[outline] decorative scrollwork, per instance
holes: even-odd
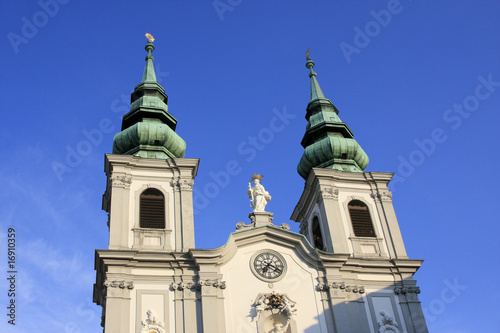
[[[340,190],[328,187],[322,187],[321,190],[322,198],[332,198],[336,200],[338,199],[339,191]]]
[[[388,190],[384,190],[380,191],[376,194],[371,193],[371,197],[375,199],[376,198],[380,200],[381,201],[392,201],[392,193]]]
[[[115,176],[111,178],[112,183],[112,187],[113,186],[128,188],[130,187],[132,180],[132,178],[131,177],[123,176]]]
[[[189,191],[193,189],[194,181],[189,179],[180,179],[177,183],[177,188],[181,190],[182,191]]]
[[[287,296],[279,293],[273,292],[268,294],[264,294],[259,297],[254,304],[254,306],[259,317],[262,312],[268,310],[277,310],[284,315],[285,315],[288,321],[295,315],[297,314],[296,302],[293,301]]]

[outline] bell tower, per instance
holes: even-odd
[[[417,296],[420,291],[413,276],[423,261],[408,258],[392,202],[392,195],[388,187],[393,174],[381,172],[364,172],[369,160],[367,155],[353,137],[353,133],[345,123],[339,119],[339,110],[323,94],[313,69],[314,63],[307,54],[306,66],[310,71],[309,75],[311,82],[311,99],[306,108],[306,131],[301,143],[305,150],[297,168],[299,174],[306,180],[304,189],[290,219],[300,223],[300,232],[318,252],[337,257],[346,256],[347,260],[341,271],[333,267],[328,268],[322,283],[326,286],[324,297],[334,306],[333,317],[339,331],[351,332],[368,331],[362,326],[366,324],[364,316],[357,316],[356,320],[343,327],[344,318],[341,314],[343,308],[368,307],[373,309],[372,317],[386,315],[388,308],[391,313],[401,312],[400,321],[404,321],[405,332],[428,332],[420,303]],[[344,279],[352,283],[367,286],[366,294],[356,300],[340,297],[335,289]],[[378,322],[381,327],[385,325],[385,317]],[[404,295],[401,290],[408,291]]]
[[[173,310],[171,286],[177,279],[193,281],[196,269],[194,263],[186,253],[195,247],[192,186],[197,173],[199,159],[184,158],[186,143],[175,131],[177,120],[169,113],[167,103],[168,98],[163,87],[157,82],[153,62],[153,37],[147,34],[149,41],[144,49],[148,52],[142,80],[131,93],[131,110],[123,116],[121,132],[116,134],[113,141],[113,153],[105,155],[105,169],[107,184],[101,207],[108,213],[109,247],[105,250],[97,250],[95,259],[96,279],[93,298],[95,303],[103,307],[102,324],[105,333],[144,332],[172,332],[173,323],[167,320]],[[186,313],[186,331],[197,331],[196,317],[197,305],[191,297],[184,305],[183,300],[176,303],[178,313]],[[185,325],[181,319],[176,325]]]
[[[107,187],[103,197],[103,210],[109,213],[109,249],[140,249],[182,251],[194,247],[194,230],[192,204],[192,186],[198,167],[198,159],[184,159],[186,143],[175,131],[177,121],[168,111],[167,102],[168,98],[163,87],[157,83],[151,52],[155,49],[150,40],[145,47],[147,52],[145,68],[141,83],[136,86],[131,96],[131,111],[124,115],[121,132],[116,134],[113,141],[113,153],[105,156],[105,170],[107,177]]]
[[[339,111],[331,101],[325,97],[319,85],[311,58],[307,57],[306,66],[310,71],[309,75],[311,82],[311,99],[306,108],[306,118],[308,122],[304,136],[301,143],[305,150],[297,168],[299,173],[306,181],[305,188],[292,216],[293,220],[301,223],[301,233],[307,237],[312,245],[323,251],[333,253],[347,253],[354,257],[367,258],[407,258],[401,235],[392,204],[391,195],[387,186],[393,174],[376,172],[363,172],[368,164],[369,158],[355,139],[351,129],[338,117]]]

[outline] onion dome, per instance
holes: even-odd
[[[310,71],[309,76],[311,80],[311,99],[306,108],[307,113],[305,117],[308,122],[304,136],[301,143],[305,150],[301,159],[298,165],[298,173],[306,180],[312,168],[320,168],[335,169],[350,172],[363,172],[369,161],[368,155],[363,150],[356,140],[353,139],[353,134],[347,125],[341,121],[338,115],[339,111],[330,100],[325,97],[316,78],[317,74],[313,69],[314,63],[307,53],[307,59],[306,66]]]
[[[145,48],[148,53],[146,57],[146,63],[141,83],[136,86],[131,96],[131,111],[123,116],[121,132],[116,134],[113,141],[113,154],[133,155],[145,158],[160,159],[179,158],[184,156],[186,148],[186,143],[175,131],[177,121],[168,111],[168,97],[165,93],[165,90],[157,81],[153,63],[153,57],[151,54],[154,49],[151,38]]]

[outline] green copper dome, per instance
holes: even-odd
[[[134,91],[131,95],[131,111],[124,115],[122,123],[122,131],[116,134],[113,141],[113,154],[133,155],[145,158],[163,159],[184,157],[186,146],[185,142],[175,131],[177,121],[168,111],[167,101],[169,97],[165,94],[165,90],[157,81],[153,63],[153,57],[150,53],[155,49],[151,41],[144,47],[148,53],[146,57],[146,63],[142,80],[140,84],[135,87]]]
[[[311,80],[311,100],[306,109],[306,118],[308,122],[306,128],[306,132],[301,143],[305,150],[301,159],[298,165],[298,173],[306,180],[312,168],[325,168],[334,169],[351,172],[362,172],[368,164],[369,158],[358,143],[353,138],[353,134],[347,125],[341,121],[338,115],[339,111],[329,99],[325,98],[316,78],[317,73],[313,71],[314,63],[308,56],[306,66],[310,71],[309,76]]]

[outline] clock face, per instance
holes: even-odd
[[[284,261],[280,257],[275,254],[268,252],[264,252],[255,257],[253,265],[256,272],[262,277],[266,279],[275,279],[281,276],[284,270]]]

